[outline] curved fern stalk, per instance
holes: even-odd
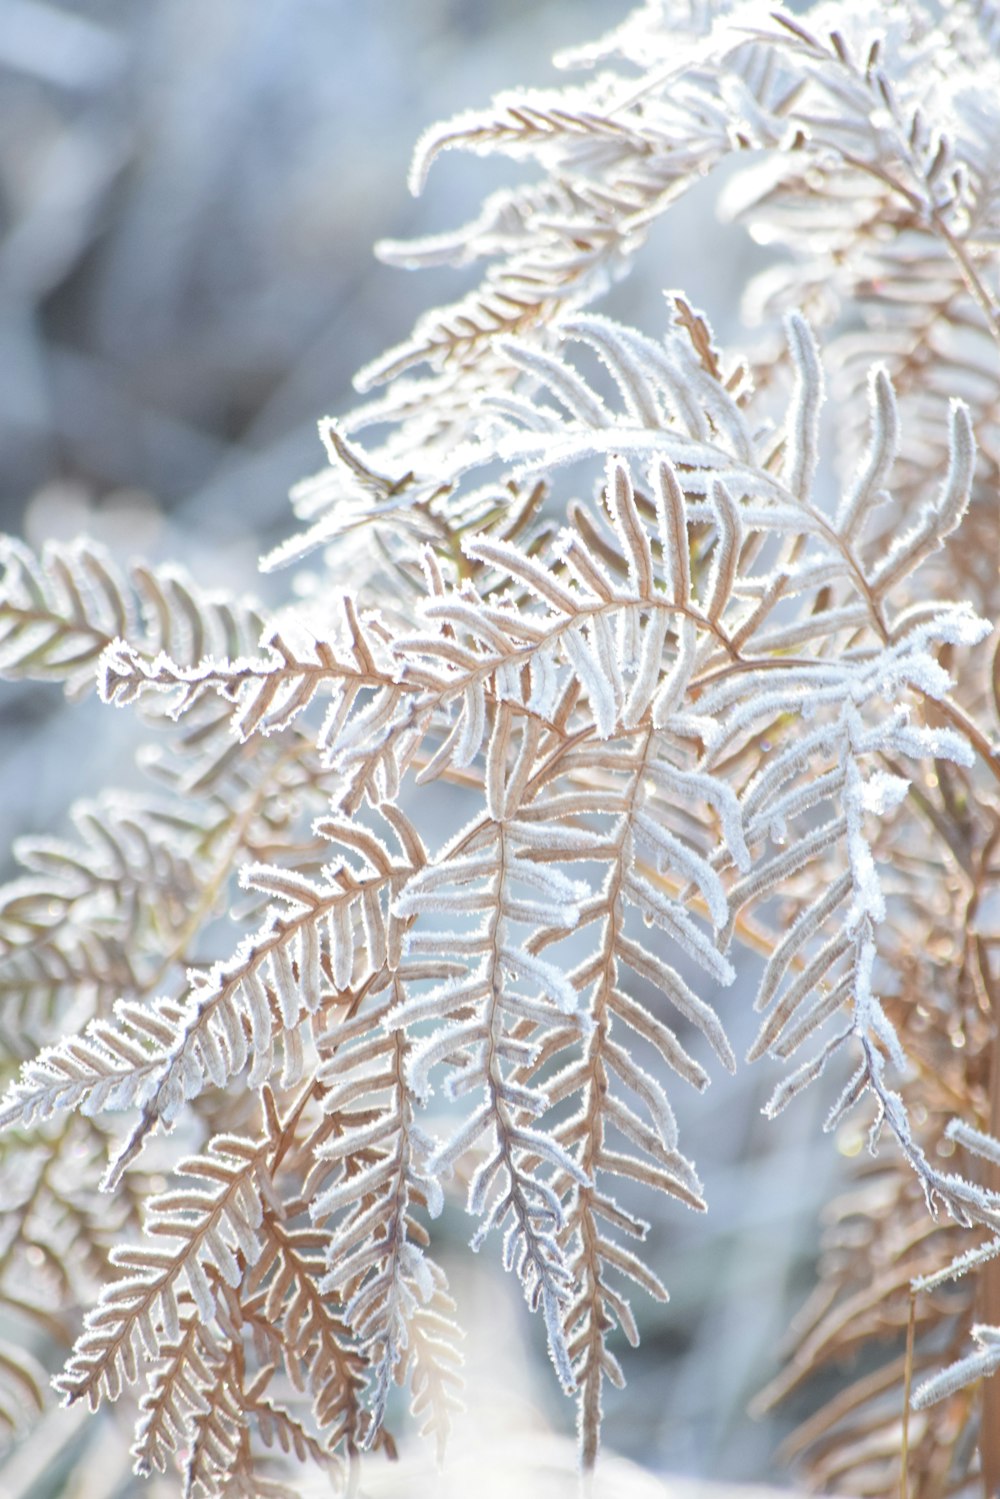
[[[555,146],[562,156],[575,147],[577,156],[601,169],[613,165],[618,158],[643,151],[649,135],[590,109],[595,91],[582,88],[561,90],[555,108],[553,91],[521,91],[497,95],[489,111],[473,111],[430,128],[416,145],[411,167],[410,188],[416,196],[423,190],[431,165],[441,152],[454,148],[520,157],[540,154],[545,148]]]
[[[776,39],[781,50],[795,54],[796,69],[815,89],[836,102],[838,112],[809,119],[814,147],[831,149],[851,166],[883,180],[928,226],[951,256],[995,339],[1000,333],[995,302],[980,277],[974,260],[985,258],[970,229],[965,185],[952,167],[949,140],[922,128],[920,82],[908,77],[915,55],[898,44],[893,58],[895,78],[891,79],[886,67],[885,44],[871,44],[866,58],[855,57],[840,31],[832,31],[828,38],[819,38],[790,17],[777,16],[787,35]]]
[[[525,720],[511,766],[506,759],[515,737],[513,713],[505,702],[497,711],[487,755],[487,818],[408,883],[394,905],[398,915],[417,920],[406,941],[410,955],[464,956],[469,965],[467,976],[400,1004],[390,1017],[394,1025],[409,1025],[458,1012],[458,1023],[444,1026],[417,1047],[410,1065],[410,1083],[418,1094],[427,1093],[431,1068],[447,1060],[452,1068],[447,1089],[456,1095],[482,1089],[485,1101],[433,1158],[428,1170],[448,1173],[459,1157],[485,1136],[485,1156],[470,1187],[469,1207],[484,1218],[473,1243],[477,1248],[492,1227],[506,1225],[504,1259],[522,1279],[531,1306],[542,1305],[553,1359],[564,1384],[573,1384],[557,1312],[566,1291],[566,1273],[554,1234],[561,1225],[561,1209],[547,1182],[524,1163],[531,1156],[573,1171],[569,1158],[528,1124],[544,1105],[536,1092],[513,1085],[507,1069],[537,1051],[514,1034],[523,1021],[550,1033],[547,1044],[558,1046],[579,1033],[569,1015],[575,998],[555,968],[531,956],[512,928],[546,918],[562,928],[576,920],[576,886],[523,856],[520,831],[505,809],[515,807],[534,766],[542,734],[537,723]],[[422,930],[420,917],[446,913],[480,918],[471,931]],[[543,895],[543,902],[519,893],[518,886]]]

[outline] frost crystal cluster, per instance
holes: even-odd
[[[856,1112],[878,1157],[861,1159],[864,1193],[833,1207],[819,1293],[771,1401],[818,1367],[874,1339],[862,1377],[814,1416],[794,1444],[818,1483],[865,1494],[895,1493],[902,1459],[914,1494],[996,1491],[1000,1478],[1000,1289],[1000,976],[997,965],[1000,758],[990,622],[998,615],[997,476],[1000,457],[1000,17],[987,2],[817,5],[810,13],[651,0],[610,36],[564,61],[578,80],[557,91],[513,92],[426,134],[415,155],[414,190],[442,150],[505,155],[532,169],[455,234],[381,250],[399,265],[484,263],[482,283],[357,377],[367,403],[322,426],[329,466],[292,495],[300,527],[263,565],[296,570],[295,602],[266,620],[241,601],[204,594],[175,570],[119,566],[86,541],[41,555],[7,540],[0,607],[3,673],[60,682],[146,716],[151,790],[75,807],[70,837],[21,842],[22,877],[0,894],[6,1086],[0,1300],[43,1334],[54,1307],[91,1306],[55,1387],[67,1402],[135,1399],[135,1472],[180,1466],[190,1496],[279,1494],[282,1461],[336,1466],[392,1442],[384,1418],[392,1385],[406,1386],[418,1425],[443,1446],[461,1387],[453,1306],[432,1229],[445,1195],[458,1193],[542,1317],[557,1380],[577,1403],[583,1464],[597,1457],[604,1382],[622,1383],[638,1332],[630,1297],[667,1295],[644,1244],[643,1192],[705,1207],[670,1101],[736,1065],[725,1010],[740,951],[757,953],[759,1029],[749,1055],[787,1063],[766,1111],[775,1115],[812,1084],[829,1090],[829,1127]],[[683,292],[667,290],[658,323],[639,332],[591,309],[689,187],[727,163],[723,206],[781,258],[745,289],[746,347],[726,352]],[[0,1412],[12,1423],[40,1397],[40,1369],[14,1346],[0,1350]]]

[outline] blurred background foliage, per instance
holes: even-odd
[[[404,336],[420,310],[458,291],[456,272],[401,273],[376,263],[372,241],[424,234],[462,222],[510,165],[449,154],[419,201],[404,186],[411,147],[433,120],[484,103],[497,88],[552,81],[551,53],[609,30],[632,7],[624,0],[323,0],[0,0],[0,525],[35,544],[88,532],[119,557],[178,558],[203,582],[274,597],[282,582],[256,578],[257,554],[290,530],[287,487],[321,464],[316,419],[349,406],[353,370]],[[782,1477],[774,1450],[803,1407],[751,1421],[746,1404],[774,1371],[791,1313],[811,1281],[821,1206],[831,1198],[841,1161],[819,1129],[822,1099],[809,1094],[772,1126],[758,1112],[774,1084],[765,1067],[717,1078],[707,1100],[677,1099],[683,1146],[698,1164],[711,1206],[707,1221],[668,1208],[654,1226],[654,1257],[672,1293],[669,1307],[647,1307],[641,1350],[628,1361],[629,1384],[608,1413],[607,1442],[657,1471],[742,1480]],[[0,709],[3,847],[20,831],[61,827],[70,799],[131,777],[132,720],[91,703],[66,710],[57,690],[6,684]],[[662,325],[661,289],[681,286],[726,340],[736,325],[736,292],[764,253],[711,215],[719,184],[680,203],[607,308],[654,331]],[[572,1417],[539,1366],[544,1343],[494,1261],[483,1255],[476,1284],[457,1284],[477,1402],[565,1431]],[[4,1494],[99,1496],[151,1491],[130,1476],[121,1435],[83,1454],[79,1415],[59,1412],[0,1466]],[[722,1001],[732,1042],[745,1050],[755,1026],[740,985]],[[468,1225],[456,1209],[444,1225],[459,1243]],[[859,1138],[839,1139],[840,1153],[857,1153]]]

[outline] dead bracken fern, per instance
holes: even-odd
[[[567,90],[515,94],[427,133],[414,161],[414,188],[444,149],[505,154],[539,168],[529,185],[496,192],[461,233],[382,252],[401,264],[486,262],[479,289],[421,319],[410,338],[358,377],[372,400],[323,428],[330,466],[293,494],[302,527],[264,566],[310,563],[314,585],[273,616],[202,593],[175,571],[117,567],[91,544],[33,554],[6,542],[0,608],[1,670],[137,707],[155,732],[154,791],[74,808],[72,837],[21,844],[23,876],[0,893],[0,972],[7,1039],[0,1301],[36,1346],[76,1340],[54,1385],[66,1401],[136,1400],[135,1472],[180,1468],[188,1495],[282,1494],[301,1462],[336,1469],[383,1445],[390,1388],[406,1385],[419,1426],[443,1448],[460,1395],[458,1332],[430,1224],[460,1180],[480,1243],[494,1231],[545,1331],[557,1378],[578,1404],[582,1463],[596,1462],[605,1381],[623,1382],[620,1344],[639,1339],[628,1286],[665,1298],[635,1186],[703,1210],[702,1185],[679,1140],[670,1094],[737,1065],[718,1003],[744,941],[767,954],[756,996],[761,1026],[749,1053],[788,1064],[766,1111],[775,1115],[830,1069],[829,1129],[867,1130],[873,1156],[831,1216],[819,1287],[766,1401],[862,1348],[866,1366],[790,1442],[819,1485],[871,1495],[896,1492],[904,1437],[910,1494],[997,1492],[1000,1464],[1000,975],[998,971],[997,504],[1000,457],[1000,75],[995,12],[983,3],[816,6],[809,15],[651,0],[612,35],[565,61],[592,70]],[[765,329],[731,357],[681,293],[669,293],[662,326],[640,332],[587,309],[688,187],[737,154],[751,163],[726,184],[727,206],[786,257],[746,293]],[[0,1419],[13,1426],[44,1398],[36,1358],[0,1347]],[[461,826],[425,818],[415,789],[437,781],[460,789]],[[431,1136],[424,1106],[436,1088],[443,1131]],[[243,923],[235,948],[219,932],[225,911]]]

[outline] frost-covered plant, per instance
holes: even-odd
[[[496,192],[460,233],[383,252],[400,264],[487,262],[482,284],[358,377],[381,394],[323,429],[330,465],[292,497],[303,528],[263,564],[297,569],[295,602],[265,621],[241,601],[206,597],[175,571],[117,567],[86,541],[35,555],[8,541],[1,608],[4,671],[139,705],[155,735],[153,792],[77,807],[72,838],[21,843],[22,878],[2,892],[0,973],[11,1078],[0,1114],[7,1136],[0,1298],[30,1322],[98,1296],[55,1387],[69,1403],[139,1392],[134,1467],[145,1474],[182,1454],[187,1494],[278,1493],[254,1468],[258,1444],[324,1465],[385,1444],[389,1388],[407,1385],[419,1425],[443,1444],[459,1394],[453,1306],[429,1225],[458,1177],[481,1242],[494,1231],[545,1330],[557,1378],[578,1403],[582,1462],[596,1461],[604,1381],[621,1382],[620,1343],[638,1339],[628,1288],[666,1295],[646,1254],[638,1187],[701,1210],[701,1184],[680,1146],[670,1095],[737,1064],[717,1005],[741,945],[764,955],[751,1056],[788,1062],[766,1111],[774,1115],[830,1069],[830,1128],[856,1109],[882,1146],[863,1195],[838,1207],[818,1305],[772,1398],[821,1363],[888,1336],[890,1356],[812,1418],[800,1437],[818,1482],[869,1494],[894,1492],[901,1455],[915,1494],[1000,1484],[1000,1280],[1000,993],[992,928],[999,841],[996,685],[987,691],[984,649],[998,605],[1000,23],[988,4],[819,5],[804,19],[750,8],[650,0],[622,28],[574,58],[584,80],[561,91],[511,93],[426,135],[416,154],[414,188],[442,149],[505,154],[540,168],[530,185]],[[661,325],[641,332],[588,310],[686,189],[734,155],[752,163],[727,181],[729,207],[785,257],[745,295],[762,328],[737,356],[718,349],[705,316],[670,291]],[[0,1352],[4,1417],[39,1395],[35,1366],[14,1348]],[[458,790],[426,817],[418,789],[440,781]],[[431,1138],[424,1105],[436,1088],[444,1132]],[[234,951],[217,916],[227,911],[244,924]]]

